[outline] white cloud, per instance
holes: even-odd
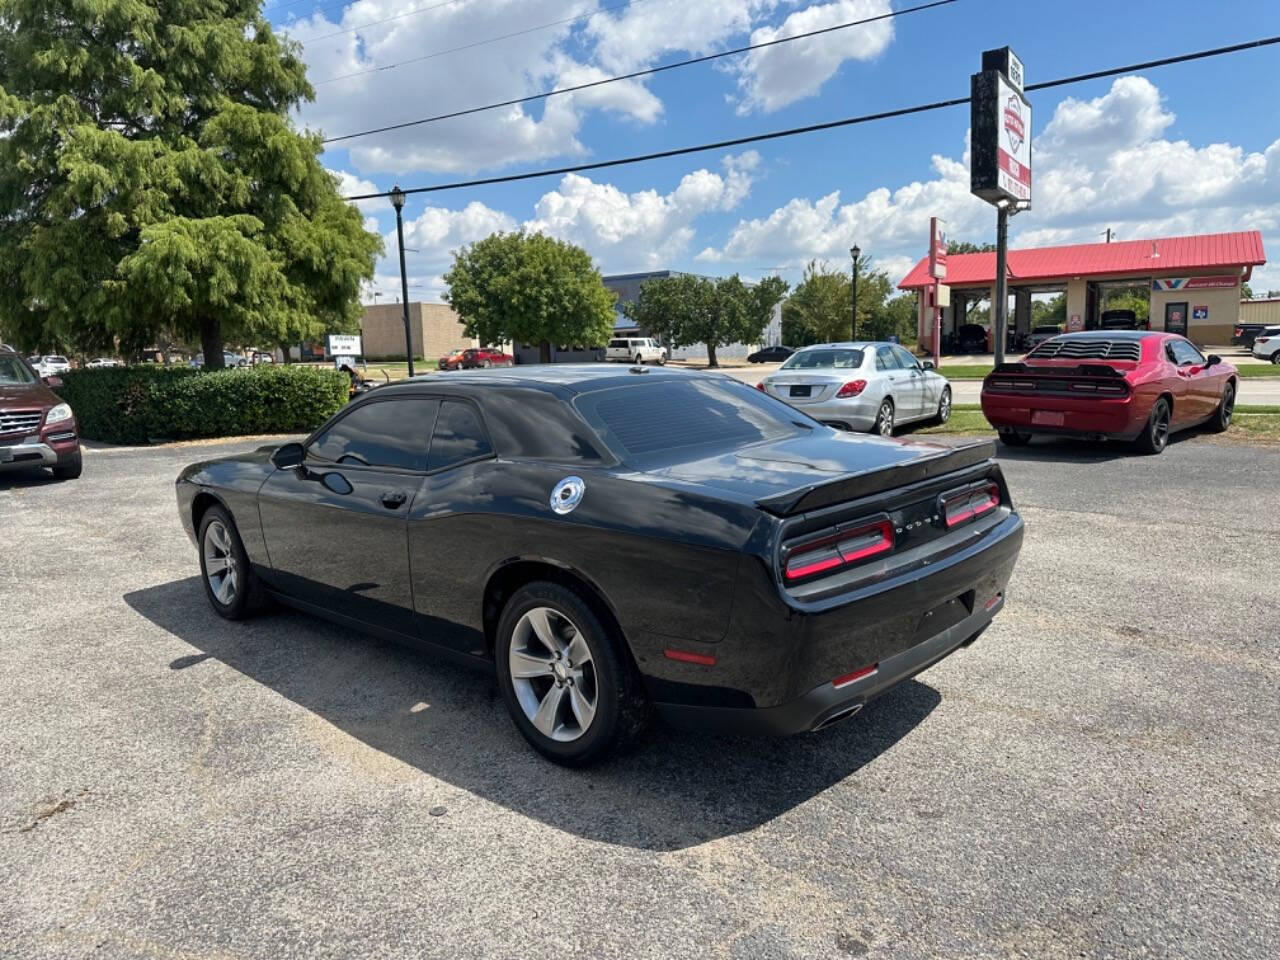
[[[683,0],[647,0],[627,7],[617,15],[603,14],[590,20],[585,33],[595,42],[595,57],[609,72],[626,72],[651,64],[660,56],[682,50],[696,56],[722,49],[727,39],[746,33],[759,17],[771,13],[779,4],[779,0],[706,0],[691,2]]]
[[[870,60],[882,53],[893,40],[893,20],[885,19],[868,24],[834,31],[815,37],[765,48],[747,54],[738,69],[742,98],[737,111],[744,114],[756,109],[772,112],[803,98],[816,94],[847,59]],[[889,0],[836,0],[830,3],[811,6],[791,14],[777,27],[762,26],[751,34],[751,44],[758,44],[890,13]]]
[[[1143,77],[1127,77],[1116,80],[1107,95],[1088,101],[1063,99],[1034,143],[1034,208],[1011,221],[1011,244],[1030,246],[1096,241],[1108,226],[1123,239],[1250,229],[1263,230],[1265,243],[1280,257],[1280,139],[1258,153],[1225,142],[1195,146],[1185,140],[1170,141],[1161,137],[1176,118],[1163,105],[1158,89]],[[798,265],[814,257],[846,261],[848,247],[855,241],[898,279],[925,251],[929,216],[943,216],[953,238],[981,242],[993,236],[994,209],[969,194],[967,148],[960,161],[939,155],[933,157],[934,178],[892,189],[881,187],[843,204],[838,190],[814,199],[799,196],[765,215],[741,220],[721,245],[703,248],[699,260],[732,264],[765,257],[772,263]],[[1255,270],[1255,288],[1280,287],[1280,270],[1274,267]]]

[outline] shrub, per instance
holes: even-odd
[[[213,371],[143,365],[134,367],[79,370],[63,375],[63,385],[55,391],[72,406],[82,437],[113,443],[141,443],[157,439],[177,439],[311,431],[347,403],[349,382],[346,375],[327,367],[274,365]]]

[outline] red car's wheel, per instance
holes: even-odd
[[[1229,428],[1234,408],[1235,398],[1235,387],[1233,383],[1226,382],[1220,402],[1214,414],[1208,422],[1207,426],[1213,432],[1224,432]]]
[[[1166,447],[1170,431],[1171,409],[1168,400],[1161,396],[1156,402],[1142,432],[1135,441],[1135,446],[1140,452],[1151,455],[1160,454]]]

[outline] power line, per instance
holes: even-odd
[[[610,160],[494,177],[403,189],[403,194],[417,194],[520,181],[632,164],[778,139],[947,108],[969,103],[970,97],[957,98],[742,137]],[[1050,88],[1259,48],[1280,43],[1280,35],[1252,41],[1087,73],[1029,85],[1023,89],[1028,92]],[[348,202],[388,197],[391,190],[344,197]]]
[[[577,15],[523,29],[502,35],[481,40],[381,66],[336,76],[313,82],[313,87],[370,74],[389,70],[441,56],[462,51],[566,24],[590,19],[601,14],[621,9],[648,0],[627,0],[608,7],[603,7],[590,13]]]
[[[348,28],[321,35],[302,38],[292,38],[304,45],[321,40],[356,32],[375,26],[458,4],[464,0],[446,0],[444,2],[425,7],[421,7],[375,21],[369,22],[356,27]],[[354,0],[349,1],[311,12],[313,16],[318,13],[326,13],[335,9],[344,8],[353,5]]]
[[[322,143],[332,143],[478,113],[583,90],[615,82],[646,76],[811,37],[906,14],[951,4],[958,0],[935,0],[928,3],[875,16],[776,39],[640,70],[629,73],[490,104],[324,139]]]

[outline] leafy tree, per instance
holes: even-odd
[[[1241,299],[1253,299],[1254,296],[1250,284],[1246,281],[1242,281],[1240,285],[1240,292]]]
[[[26,342],[59,338],[81,349],[118,347],[129,354],[149,344],[161,329],[202,343],[207,366],[221,367],[223,340],[283,342],[357,326],[360,283],[371,278],[381,239],[363,229],[359,213],[339,197],[337,182],[319,163],[320,136],[295,130],[289,112],[313,96],[297,44],[279,39],[254,0],[0,0],[0,312],[12,318]]]
[[[1064,323],[1066,319],[1066,294],[1064,292],[1055,295],[1047,301],[1033,300],[1031,306],[1031,325],[1049,325],[1057,323]]]
[[[815,260],[807,264],[801,281],[783,305],[783,324],[805,332],[804,340],[809,343],[842,341],[849,337],[851,326],[851,283],[849,272],[834,269]],[[804,344],[787,340],[790,345],[799,346]]]
[[[625,315],[636,324],[667,339],[677,347],[701,343],[707,346],[709,367],[718,367],[715,348],[734,343],[753,343],[758,341],[769,322],[774,308],[786,293],[788,284],[779,277],[768,277],[753,285],[746,285],[737,274],[724,278],[714,279],[685,274],[650,280],[642,284],[639,298],[621,305]]]
[[[996,251],[996,244],[992,243],[984,243],[980,245],[967,241],[949,240],[947,246],[948,250],[948,254],[960,254],[994,252]]]
[[[805,332],[804,343],[847,341],[851,333],[851,274],[813,260],[806,268],[801,282],[783,306],[784,331]],[[914,341],[916,328],[916,303],[914,295],[895,296],[894,283],[885,271],[876,269],[870,256],[859,257],[858,267],[857,308],[858,312],[857,333],[859,338],[882,340],[894,335],[905,341]]]
[[[490,344],[507,341],[539,344],[540,362],[549,363],[551,343],[602,345],[611,337],[615,315],[615,294],[604,286],[600,274],[583,248],[537,233],[529,234],[522,230],[512,233],[496,233],[458,250],[444,279],[449,288],[443,299],[459,314],[468,335]]]
[[[1140,294],[1135,291],[1127,291],[1111,294],[1106,300],[1103,310],[1129,309],[1134,311],[1135,317],[1139,324],[1147,324],[1150,314],[1150,298],[1145,292]]]

